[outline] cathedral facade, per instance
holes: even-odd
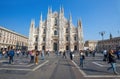
[[[40,51],[42,50],[49,51],[47,50],[52,51],[58,51],[71,50],[69,51],[78,50],[83,50],[84,46],[83,33],[82,28],[82,24],[80,20],[78,20],[76,28],[72,23],[72,17],[70,13],[69,18],[70,19],[65,18],[64,13],[64,9],[62,8],[61,7],[59,12],[52,12],[52,9],[50,8],[48,8],[47,19],[43,21],[42,19],[42,15],[41,13],[39,25],[38,27],[35,27],[35,22],[36,21],[32,20],[31,21],[29,33],[28,48],[28,50],[33,50],[35,49]]]

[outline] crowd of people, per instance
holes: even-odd
[[[19,57],[23,56],[22,57],[30,58],[30,62],[28,63],[35,63],[37,66],[39,59],[39,54],[41,56],[41,60],[44,60],[45,59],[45,55],[48,55],[49,57],[50,51],[49,50],[45,52],[44,50],[40,51],[34,50],[29,51],[25,50],[15,49],[17,50],[13,49],[13,47],[11,47],[7,49],[1,49],[0,52],[0,58],[4,58],[2,57],[10,59],[9,60],[9,64],[14,64],[14,61],[15,57],[13,56]]]
[[[15,50],[11,47],[12,48],[9,48],[5,50],[1,50],[0,53],[0,59],[2,55],[3,56],[9,59],[9,64],[14,64],[14,57],[16,54],[16,57],[19,57],[20,55],[28,57],[29,56],[30,58],[30,62],[28,63],[35,63],[37,65],[39,61],[39,55],[41,56],[41,60],[44,60],[45,59],[45,55],[49,56],[50,52],[49,50],[47,51],[42,50],[42,51],[33,50],[29,51],[21,50]],[[108,70],[113,69],[114,74],[118,74],[116,67],[116,59],[120,59],[120,49],[116,51],[112,50],[113,49],[107,50],[104,49],[102,52],[103,56],[103,63],[104,61],[110,63],[111,65],[112,66],[106,69]],[[82,67],[83,69],[84,65],[85,57],[91,57],[89,56],[94,57],[95,57],[97,52],[98,53],[100,52],[94,51],[96,50],[92,51],[88,49],[89,50],[81,50],[76,52],[79,53],[79,63],[80,67]],[[63,55],[62,58],[67,59],[68,54],[70,56],[68,57],[72,60],[73,60],[75,51],[66,51],[64,50],[63,52],[61,51],[58,52],[58,51],[53,52],[58,56],[62,54]]]
[[[85,57],[89,57],[87,56],[91,57],[89,56],[95,57],[95,54],[98,53],[102,53],[103,55],[103,62],[106,62],[111,65],[111,66],[106,69],[108,70],[112,69],[114,73],[114,74],[118,75],[120,73],[117,72],[116,65],[117,62],[116,61],[117,59],[120,60],[120,49],[116,50],[116,51],[112,49],[106,50],[105,49],[101,52],[98,52],[94,50],[95,51],[92,51],[88,49],[89,50],[81,51],[80,52],[80,66],[83,67],[83,63],[85,59]]]

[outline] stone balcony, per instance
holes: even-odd
[[[59,39],[58,36],[59,35],[53,35],[52,38],[55,39]]]

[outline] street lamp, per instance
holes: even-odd
[[[98,33],[102,36],[102,42],[103,46],[102,44],[102,51],[104,48],[104,42],[103,44],[104,37],[105,31],[102,31]]]
[[[103,31],[101,32],[98,33],[102,36],[102,40],[104,40],[104,37],[105,31]]]

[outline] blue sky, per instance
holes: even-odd
[[[84,33],[84,39],[87,40],[100,40],[102,39],[99,33],[100,32],[105,31],[105,33],[104,38],[107,39],[109,38],[109,34],[112,33],[113,37],[115,37],[120,36],[120,33],[117,32],[120,31],[120,0],[0,0],[0,25],[9,29],[17,32],[26,36],[28,36],[29,32],[30,23],[31,19],[35,19],[36,23],[36,27],[37,25],[38,27],[41,11],[43,15],[43,19],[45,20],[47,16],[48,6],[52,7],[53,11],[59,11],[61,4],[64,8],[65,16],[67,18],[69,17],[69,13],[71,12],[74,26],[75,25],[77,25],[77,20],[80,19],[82,20],[83,29]]]

